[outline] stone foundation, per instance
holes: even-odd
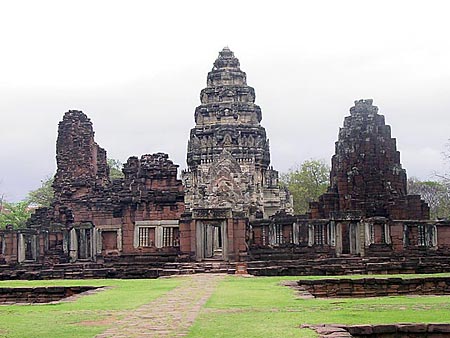
[[[424,278],[413,278],[409,279],[397,278],[373,278],[351,279],[333,279],[311,280],[301,280],[297,282],[300,288],[310,293],[314,296],[319,298],[326,297],[371,297],[390,296],[413,295],[446,295],[450,294],[450,277],[426,277]]]
[[[89,279],[110,278],[133,279],[150,279],[173,275],[179,275],[199,273],[225,273],[232,274],[236,273],[236,267],[234,263],[216,261],[194,262],[177,262],[157,261],[151,262],[146,260],[132,262],[97,263],[74,263],[60,264],[52,266],[45,266],[38,264],[32,264],[12,266],[5,266],[0,265],[0,280],[37,280],[60,279]]]
[[[428,324],[416,323],[401,323],[397,324],[369,325],[354,325],[350,326],[330,324],[318,325],[302,325],[301,328],[307,328],[315,330],[321,338],[338,338],[353,337],[388,338],[418,338],[422,337],[433,338],[442,338],[450,336],[450,324],[444,323],[432,323]]]
[[[56,286],[51,287],[17,287],[13,288],[3,287],[0,288],[0,304],[19,303],[47,303],[57,301],[78,294],[88,291],[97,289],[101,287],[85,286],[74,286],[70,287]]]

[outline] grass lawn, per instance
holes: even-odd
[[[269,277],[247,278],[231,276],[224,280],[209,300],[191,329],[188,337],[316,337],[315,332],[305,329],[299,330],[299,326],[306,323],[311,324],[329,323],[350,324],[413,322],[450,322],[450,296],[416,296],[382,297],[359,299],[342,298],[326,299],[296,299],[293,290],[279,284],[285,280],[291,280],[321,278],[330,278],[330,276],[324,277]],[[411,278],[418,275],[397,275],[396,277]],[[350,278],[373,277],[377,276],[353,276]],[[449,274],[442,274],[441,276],[449,276]],[[380,277],[395,277],[385,275]],[[340,278],[349,278],[348,275]]]
[[[111,286],[112,288],[89,296],[81,297],[74,302],[70,302],[50,305],[16,305],[0,306],[0,337],[21,337],[46,338],[55,337],[59,338],[74,337],[80,338],[85,337],[92,337],[106,329],[111,321],[122,316],[124,311],[136,308],[151,301],[172,289],[181,283],[183,279],[177,278],[176,279],[126,280],[68,280],[34,281],[0,281],[0,287],[66,286],[81,285],[104,286]]]
[[[297,299],[292,289],[280,285],[281,281],[330,277],[249,277],[227,276],[221,283],[203,308],[189,332],[189,337],[315,337],[314,331],[298,329],[301,324],[330,323],[352,324],[410,322],[450,322],[450,296],[383,297],[360,299]],[[0,306],[0,337],[55,337],[59,338],[72,337],[92,337],[108,328],[113,321],[125,315],[125,311],[134,309],[153,300],[184,282],[182,277],[152,280],[70,280],[40,281],[0,281],[0,286],[9,287],[27,286],[76,285],[113,286],[111,289],[88,296],[80,297],[77,301],[50,305],[16,305]],[[405,275],[401,277],[417,277],[417,275]],[[368,276],[352,276],[352,278],[359,278]]]

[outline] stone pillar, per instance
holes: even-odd
[[[339,256],[342,254],[342,225],[339,221],[336,225],[336,246],[335,251],[336,249],[336,255]]]
[[[390,226],[390,225],[387,221],[384,225],[384,233],[385,237],[384,239],[386,244],[391,244]]]
[[[69,246],[69,252],[70,260],[73,262],[77,261],[78,257],[78,240],[76,231],[73,227],[70,231],[69,238],[70,243]]]
[[[298,245],[299,243],[299,224],[295,222],[294,222],[292,226],[293,241],[293,245],[294,244]]]
[[[196,227],[195,236],[196,245],[195,248],[195,257],[197,261],[200,261],[204,259],[204,255],[205,249],[204,245],[205,239],[204,231],[203,226],[204,226],[202,221],[196,220],[195,223],[195,229]]]
[[[18,245],[17,252],[18,262],[20,263],[24,261],[25,261],[25,239],[23,234],[22,233],[18,233]]]
[[[308,224],[308,246],[312,247],[314,244],[315,243],[314,238],[314,225],[312,224]]]

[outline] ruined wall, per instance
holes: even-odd
[[[109,170],[106,159],[106,151],[97,144],[94,140],[94,133],[91,120],[82,112],[75,110],[70,110],[64,114],[63,120],[59,123],[56,147],[56,151],[57,171],[55,177],[53,186],[56,200],[62,200],[67,201],[73,198],[77,198],[90,193],[94,189],[98,187],[103,187],[109,183]]]
[[[178,221],[184,211],[184,194],[181,180],[177,179],[177,166],[170,161],[167,154],[160,153],[144,155],[140,158],[130,157],[123,168],[124,178],[110,181],[106,152],[95,143],[92,123],[86,115],[79,111],[68,111],[59,125],[56,151],[58,168],[53,186],[55,193],[55,197],[51,207],[38,209],[32,216],[27,226],[38,234],[38,260],[44,262],[64,262],[70,256],[70,260],[100,258],[130,254],[165,252],[175,254],[179,253],[179,226]]]
[[[118,193],[118,198],[122,208],[124,224],[123,231],[123,248],[124,252],[153,252],[158,251],[156,247],[136,247],[135,238],[135,223],[156,220],[179,220],[184,210],[184,194],[181,181],[177,179],[177,170],[178,166],[168,159],[168,154],[159,153],[151,155],[144,155],[139,159],[136,157],[130,157],[125,165],[123,170],[125,177],[121,185],[121,189]],[[177,233],[174,242],[178,248],[179,244],[179,233]]]

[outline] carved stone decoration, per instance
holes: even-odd
[[[247,217],[254,218],[256,214],[268,217],[282,209],[292,213],[290,195],[278,188],[278,172],[269,167],[270,161],[269,144],[264,127],[259,124],[262,118],[260,107],[254,103],[255,99],[254,89],[246,84],[246,75],[240,68],[239,61],[227,46],[221,52],[207,78],[207,87],[200,92],[201,104],[195,111],[195,127],[191,130],[187,156],[188,170],[184,171],[182,177],[185,188],[185,200],[187,209],[225,207],[244,213]]]
[[[208,195],[206,200],[208,201],[207,206],[211,208],[226,207],[232,208],[234,206],[243,205],[243,196],[242,194],[243,188],[241,180],[242,173],[239,165],[233,157],[225,149],[220,158],[215,161],[209,169],[207,179],[210,183],[207,190]]]

